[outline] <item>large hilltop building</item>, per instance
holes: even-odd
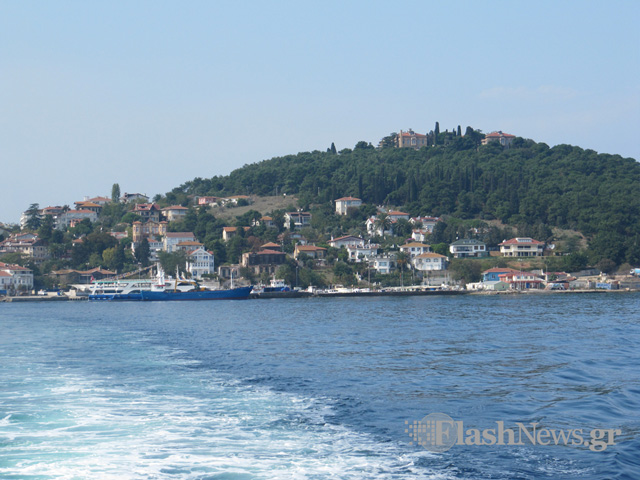
[[[486,145],[490,142],[498,141],[503,147],[509,148],[514,138],[516,138],[515,135],[507,134],[500,131],[495,131],[485,135],[485,138],[481,141],[482,145]]]
[[[410,128],[409,130],[405,132],[401,130],[399,134],[396,135],[395,140],[396,147],[401,148],[410,148],[419,149],[424,146],[428,146],[428,139],[427,135],[421,134],[415,132]]]

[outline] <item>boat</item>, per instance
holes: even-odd
[[[137,279],[135,280],[110,280],[94,281],[91,286],[90,292],[88,296],[89,300],[97,301],[106,300],[142,300],[141,292],[144,290],[151,290],[154,282],[149,279]]]
[[[141,292],[146,291],[170,289],[180,291],[188,291],[199,287],[196,281],[180,278],[177,274],[175,279],[165,280],[165,273],[158,264],[156,280],[148,279],[113,279],[93,281],[89,289],[88,299],[94,301],[110,301],[131,300],[138,301],[142,300]]]
[[[162,290],[155,290],[141,291],[142,301],[178,301],[201,300],[217,300],[240,299],[246,299],[250,297],[252,286],[240,287],[222,290],[217,290],[197,289],[189,291],[171,290],[172,289]]]
[[[296,298],[309,296],[313,295],[310,292],[302,291],[298,289],[293,289],[281,279],[271,279],[269,286],[261,285],[256,288],[254,288],[251,294],[253,298],[269,299],[274,298]]]

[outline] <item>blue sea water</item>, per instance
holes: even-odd
[[[483,479],[640,479],[640,294],[585,294],[580,295],[354,298],[174,303],[90,303],[0,304],[0,479]],[[433,453],[415,444],[407,431],[407,424],[436,412],[444,413],[471,429],[493,428],[499,420],[508,427],[537,421],[542,428],[589,431],[594,428],[621,430],[604,451],[593,451],[584,445],[455,445],[444,453]]]

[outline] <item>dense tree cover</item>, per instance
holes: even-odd
[[[526,226],[534,237],[548,236],[552,226],[581,231],[589,239],[591,260],[596,262],[605,257],[617,263],[640,263],[640,166],[635,160],[565,145],[550,148],[545,144],[516,137],[510,149],[505,149],[496,142],[483,146],[478,145],[481,134],[468,127],[465,136],[440,132],[437,146],[419,149],[375,148],[365,142],[359,142],[353,150],[344,149],[337,153],[315,151],[275,158],[237,169],[227,176],[217,176],[210,179],[196,178],[166,194],[182,199],[190,195],[219,195],[243,193],[269,195],[277,192],[297,194],[303,207],[330,202],[344,195],[353,195],[371,204],[386,204],[399,206],[412,215],[448,215],[460,219],[499,219],[506,224]]]

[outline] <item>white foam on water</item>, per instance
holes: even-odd
[[[107,479],[202,479],[228,475],[232,478],[326,479],[351,479],[446,478],[415,464],[430,455],[426,452],[416,453],[394,442],[380,442],[371,435],[326,422],[326,417],[334,412],[324,401],[274,391],[266,387],[244,384],[236,379],[210,370],[185,368],[195,363],[179,352],[158,350],[148,377],[123,379],[124,384],[93,375],[83,376],[49,370],[34,373],[28,387],[31,396],[28,400],[0,392],[0,405],[10,410],[0,422],[0,476],[34,476],[61,479],[94,478]]]

